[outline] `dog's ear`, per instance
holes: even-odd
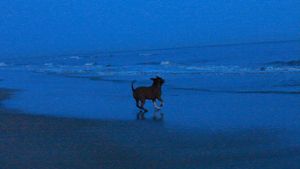
[[[150,78],[150,80],[154,81],[156,79],[154,78]]]

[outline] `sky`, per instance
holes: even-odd
[[[300,0],[294,0],[126,0],[34,0],[0,0],[0,57],[24,57],[61,55],[83,53],[160,48],[201,45],[280,40],[289,40],[300,39]]]

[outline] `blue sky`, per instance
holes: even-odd
[[[216,44],[260,41],[300,39],[300,0],[294,0],[149,0],[145,1],[141,0],[56,0],[0,0],[0,56],[45,56],[108,51],[142,49],[200,45],[205,44]]]

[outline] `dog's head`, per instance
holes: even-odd
[[[154,82],[152,83],[155,84],[162,86],[165,82],[166,81],[162,78],[158,76],[155,77],[157,78],[152,78],[150,79]]]

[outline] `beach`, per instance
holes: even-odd
[[[51,169],[82,168],[93,169],[102,169],[123,168],[134,169],[147,168],[151,169],[156,168],[167,169],[176,168],[181,169],[206,168],[219,169],[261,168],[268,169],[299,168],[300,152],[300,147],[284,147],[281,142],[281,137],[285,131],[278,129],[243,129],[237,130],[212,132],[206,131],[184,130],[178,130],[170,129],[165,127],[163,121],[153,121],[149,119],[145,121],[89,120],[70,118],[63,118],[24,114],[24,112],[1,107],[0,120],[1,131],[0,140],[0,164],[2,169],[21,169],[28,168]],[[0,99],[8,99],[12,90],[0,89]]]

